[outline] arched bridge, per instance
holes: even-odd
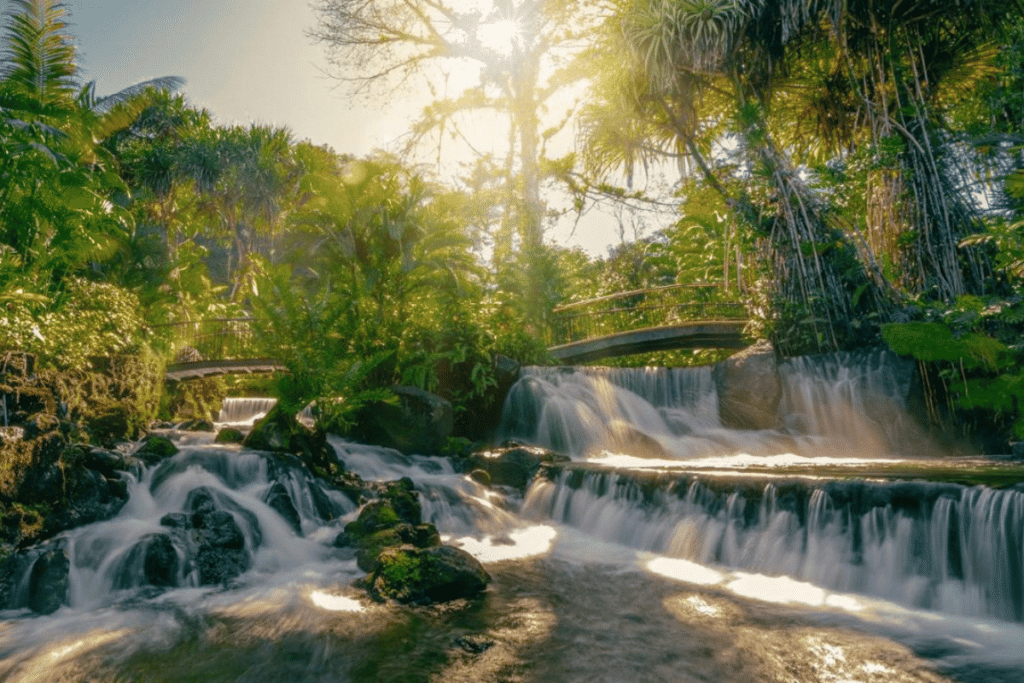
[[[552,311],[552,344],[548,350],[553,357],[568,364],[584,363],[606,358],[673,349],[720,348],[744,348],[749,344],[744,335],[748,314],[744,304],[725,300],[718,285],[671,285],[662,287],[624,292],[558,307]]]
[[[199,321],[174,323],[153,327],[154,332],[171,340],[177,352],[176,359],[167,365],[166,378],[173,381],[226,374],[272,372],[285,369],[280,363],[268,357],[260,347],[255,330],[256,320],[252,318],[223,318]]]

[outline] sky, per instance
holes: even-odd
[[[336,80],[330,78],[325,49],[304,34],[315,25],[316,17],[307,0],[65,0],[71,15],[71,33],[76,37],[79,63],[84,81],[96,80],[96,92],[102,96],[155,77],[176,76],[186,79],[182,91],[191,104],[208,109],[220,125],[260,123],[288,127],[297,139],[330,145],[337,152],[364,156],[377,149],[393,149],[425,102],[408,94],[383,101],[350,101]],[[618,223],[606,214],[595,213],[585,218],[572,233],[565,224],[548,235],[551,240],[564,246],[580,246],[593,256],[605,255],[608,246],[620,242]]]

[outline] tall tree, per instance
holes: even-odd
[[[586,75],[574,59],[598,16],[599,7],[576,0],[508,0],[469,2],[450,0],[318,0],[319,24],[310,34],[327,45],[340,76],[356,94],[371,89],[387,92],[414,79],[426,84],[438,98],[426,111],[412,138],[417,140],[432,132],[462,134],[460,115],[466,112],[496,112],[508,118],[507,158],[504,166],[507,195],[502,226],[495,244],[495,262],[507,262],[517,244],[529,265],[539,257],[543,240],[545,206],[541,193],[544,148],[548,140],[565,126],[570,105],[545,117],[546,108],[554,109],[560,95]],[[454,83],[455,93],[448,96],[445,83]]]
[[[624,71],[614,62],[603,85],[604,104],[589,111],[590,148],[598,168],[671,154],[699,174],[768,241],[782,300],[806,304],[812,320],[823,321],[823,347],[833,347],[852,334],[851,321],[885,309],[892,283],[913,292],[931,291],[948,298],[983,287],[987,271],[983,255],[959,249],[961,239],[972,231],[967,203],[953,188],[952,155],[942,109],[966,85],[984,75],[992,54],[986,42],[1000,26],[999,8],[1018,10],[997,2],[939,3],[923,0],[908,3],[696,0],[684,2],[625,1],[608,27],[607,51],[628,64]],[[846,160],[857,150],[874,159],[876,184],[867,190],[872,208],[863,225],[844,223],[827,196],[811,186],[805,164],[830,159]],[[890,257],[901,259],[899,277],[887,280],[880,265],[882,248],[891,248]],[[715,145],[732,138],[740,167],[720,163],[728,154]],[[876,160],[891,150],[888,167]]]

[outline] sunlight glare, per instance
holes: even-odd
[[[544,554],[550,551],[557,532],[553,527],[546,525],[538,525],[510,532],[506,537],[496,539],[486,535],[482,540],[469,537],[458,538],[453,542],[482,562],[492,562],[513,559],[517,559]]]
[[[824,606],[826,594],[824,590],[809,583],[798,581],[785,576],[775,577],[737,572],[734,579],[726,587],[735,594],[771,603],[799,603],[814,607]]]
[[[515,50],[521,38],[521,31],[519,25],[513,20],[507,19],[480,25],[477,31],[477,38],[483,46],[505,57],[511,56]]]
[[[646,566],[649,571],[673,579],[697,585],[715,585],[721,583],[725,577],[722,573],[715,570],[687,560],[662,557],[658,557],[648,562]]]
[[[318,590],[314,590],[309,595],[311,601],[318,607],[325,610],[332,611],[359,612],[364,611],[362,604],[355,599],[340,595],[335,595]]]

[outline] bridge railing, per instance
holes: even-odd
[[[549,344],[558,345],[619,332],[678,324],[693,321],[724,320],[742,320],[748,316],[746,305],[737,301],[726,300],[719,284],[681,284],[624,292],[556,307],[552,312]]]
[[[234,360],[262,358],[267,355],[255,330],[256,319],[251,318],[221,318],[198,321],[172,323],[154,326],[153,332],[169,340],[175,353],[179,355],[179,360],[186,362],[192,360]]]

